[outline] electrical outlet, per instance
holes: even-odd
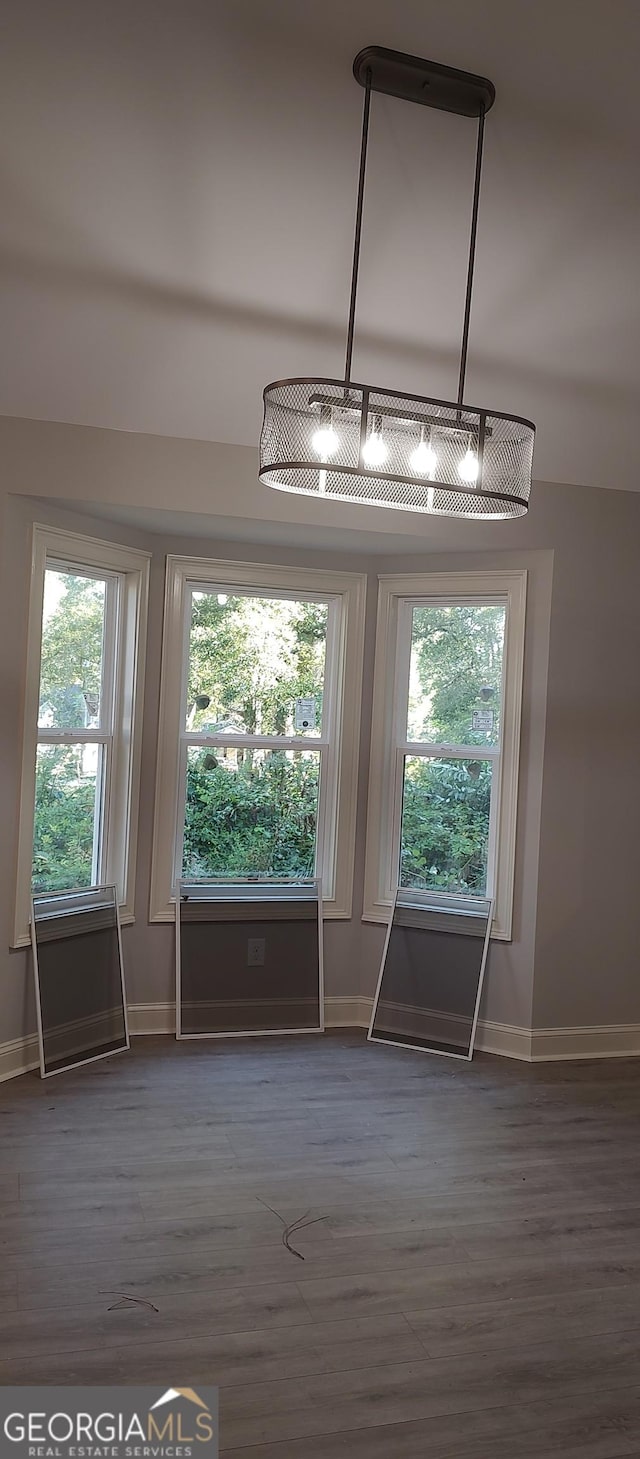
[[[265,938],[249,938],[247,944],[247,966],[263,966],[265,961]]]

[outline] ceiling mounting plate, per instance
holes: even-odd
[[[492,82],[486,78],[382,47],[370,46],[360,51],[354,60],[353,71],[358,82],[364,87],[369,73],[372,90],[388,94],[398,98],[466,116],[477,117],[491,108],[495,99],[495,89]]]

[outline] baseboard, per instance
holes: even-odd
[[[175,1002],[134,1004],[128,1005],[128,1012],[129,1030],[131,1035],[148,1035],[170,1033],[175,1033],[176,1024],[175,1011]]]
[[[487,1020],[479,1020],[476,1050],[528,1062],[541,1062],[632,1057],[640,1055],[640,1024],[588,1026],[581,1027],[528,1029]],[[129,1005],[129,1029],[132,1035],[174,1034],[175,1028],[175,1006],[172,1002]],[[368,1027],[373,1002],[370,998],[354,996],[330,996],[325,999],[325,1020],[327,1028]],[[36,1034],[0,1044],[0,1083],[39,1067],[38,1041]]]
[[[640,1055],[640,1024],[585,1026],[532,1029],[481,1019],[478,1023],[475,1048],[479,1051],[528,1062],[565,1061],[600,1058],[631,1057]],[[336,998],[327,1000],[327,1005],[336,1006],[332,1017],[327,1014],[327,1026],[347,1025],[369,1027],[373,999],[362,997],[358,999]],[[350,1010],[349,1016],[339,1016],[342,1008]]]
[[[531,1031],[527,1029],[486,1020],[479,1020],[477,1029],[475,1047],[480,1052],[487,1052],[505,1057],[529,1061],[531,1057]],[[373,999],[363,997],[358,1000],[360,1013],[359,1024],[367,1028],[370,1022],[373,1003]]]
[[[368,1007],[369,1001],[356,996],[326,996],[325,1001],[325,1027],[368,1027],[370,1012]]]
[[[129,1027],[132,1035],[142,1035],[175,1032],[175,1005],[172,1001],[163,1003],[129,1005]],[[369,1000],[352,997],[325,997],[325,1023],[327,1027],[367,1027],[370,1015],[368,1011]]]
[[[633,1057],[640,1054],[640,1024],[562,1027],[531,1030],[532,1054],[532,1061],[568,1060],[602,1058]]]
[[[489,1020],[479,1019],[477,1028],[475,1046],[477,1052],[485,1052],[504,1057],[530,1062],[532,1057],[531,1050],[531,1030],[523,1027],[505,1024]]]
[[[0,1083],[35,1069],[39,1069],[39,1055],[38,1040],[36,1034],[28,1037],[11,1040],[0,1045]]]

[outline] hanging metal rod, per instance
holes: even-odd
[[[485,113],[483,109],[479,115],[475,173],[467,279],[462,337],[457,405],[461,408],[463,401],[467,359],[476,247],[483,146]]]
[[[345,362],[345,389],[349,386],[351,378],[361,241],[371,96],[373,90],[462,115],[479,117],[468,265],[461,348],[457,404],[460,409],[463,403],[467,362],[476,247],[485,117],[495,98],[495,89],[489,79],[380,47],[368,47],[359,53],[353,64],[354,75],[365,90],[350,299]]]
[[[360,161],[356,215],[349,315],[347,332],[345,368],[345,383],[350,382],[352,362],[357,292],[361,238],[368,137],[371,91],[371,72],[368,70],[365,88]]]

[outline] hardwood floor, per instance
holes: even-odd
[[[219,1383],[221,1391],[221,1452],[251,1459],[546,1459],[608,1459],[640,1453],[640,1060],[528,1066],[480,1055],[472,1064],[367,1044],[361,1034],[178,1045],[167,1039],[136,1041],[134,1051],[43,1083],[34,1074],[0,1087],[0,1383]],[[309,1223],[291,1237],[292,1253],[282,1243],[283,1225],[304,1217]]]

